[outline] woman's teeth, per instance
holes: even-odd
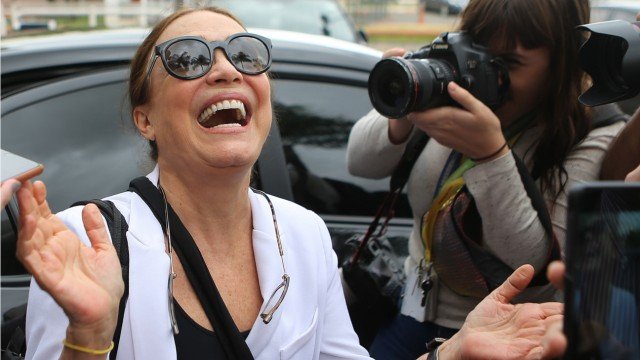
[[[242,101],[238,100],[225,100],[211,105],[207,108],[200,114],[198,118],[198,122],[202,124],[219,111],[224,110],[235,110],[235,117],[232,116],[231,120],[242,122],[246,119],[246,112],[245,107]],[[224,125],[230,125],[228,124],[217,124],[217,126]]]

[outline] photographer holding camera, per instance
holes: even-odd
[[[350,135],[348,149],[348,167],[354,175],[372,178],[382,178],[390,175],[402,157],[408,142],[423,132],[430,137],[411,169],[407,184],[407,191],[414,218],[405,270],[407,277],[401,313],[379,332],[370,349],[373,358],[388,359],[412,358],[424,351],[424,341],[439,337],[451,337],[462,325],[466,316],[482,298],[502,280],[506,271],[527,263],[534,265],[537,276],[533,284],[516,301],[542,302],[555,299],[555,291],[543,279],[546,267],[551,260],[559,258],[564,241],[567,193],[572,184],[597,179],[605,151],[624,123],[617,107],[606,106],[590,111],[578,103],[578,97],[585,88],[586,76],[578,65],[578,49],[585,35],[575,30],[576,26],[589,22],[589,0],[471,0],[462,15],[460,32],[443,35],[428,48],[401,58],[384,59],[372,71],[369,90],[375,109],[358,121]],[[384,55],[401,55],[396,49]]]

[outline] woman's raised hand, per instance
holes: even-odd
[[[436,108],[408,114],[407,119],[417,127],[444,146],[454,149],[463,154],[475,159],[484,158],[493,154],[494,156],[487,160],[498,157],[509,151],[506,147],[501,149],[505,142],[500,121],[496,115],[483,103],[454,82],[450,82],[447,89],[452,99],[463,107],[457,108],[449,106]],[[500,149],[502,150],[496,153]]]
[[[110,341],[117,322],[118,308],[124,289],[118,256],[111,242],[98,208],[92,204],[86,205],[82,211],[82,218],[85,230],[91,242],[91,247],[84,245],[77,236],[56,216],[52,213],[46,200],[46,189],[44,183],[38,181],[33,184],[26,182],[17,194],[20,212],[20,229],[18,234],[17,257],[34,277],[40,287],[50,294],[67,315],[70,323],[67,333],[67,341],[84,345],[103,346],[105,341]]]

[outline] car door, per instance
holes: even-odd
[[[368,71],[321,65],[301,62],[296,64],[282,63],[274,65],[273,85],[275,121],[278,125],[287,168],[288,182],[295,202],[318,213],[326,223],[331,233],[334,249],[340,250],[344,241],[355,234],[363,233],[388,191],[390,179],[374,180],[353,176],[348,172],[346,162],[346,149],[349,132],[357,120],[371,110],[367,87]],[[397,205],[397,218],[391,222],[389,235],[398,239],[394,242],[400,254],[407,254],[406,240],[412,223],[410,209],[404,194]],[[267,192],[277,194],[284,181],[275,176],[260,176],[260,186]],[[269,163],[260,161],[260,174],[270,167]]]

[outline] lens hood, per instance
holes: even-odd
[[[619,20],[610,21],[581,25],[576,29],[590,32],[589,39],[581,46],[579,54],[581,67],[592,77],[593,86],[580,96],[579,100],[586,106],[595,106],[631,98],[640,92],[640,29],[634,24]]]

